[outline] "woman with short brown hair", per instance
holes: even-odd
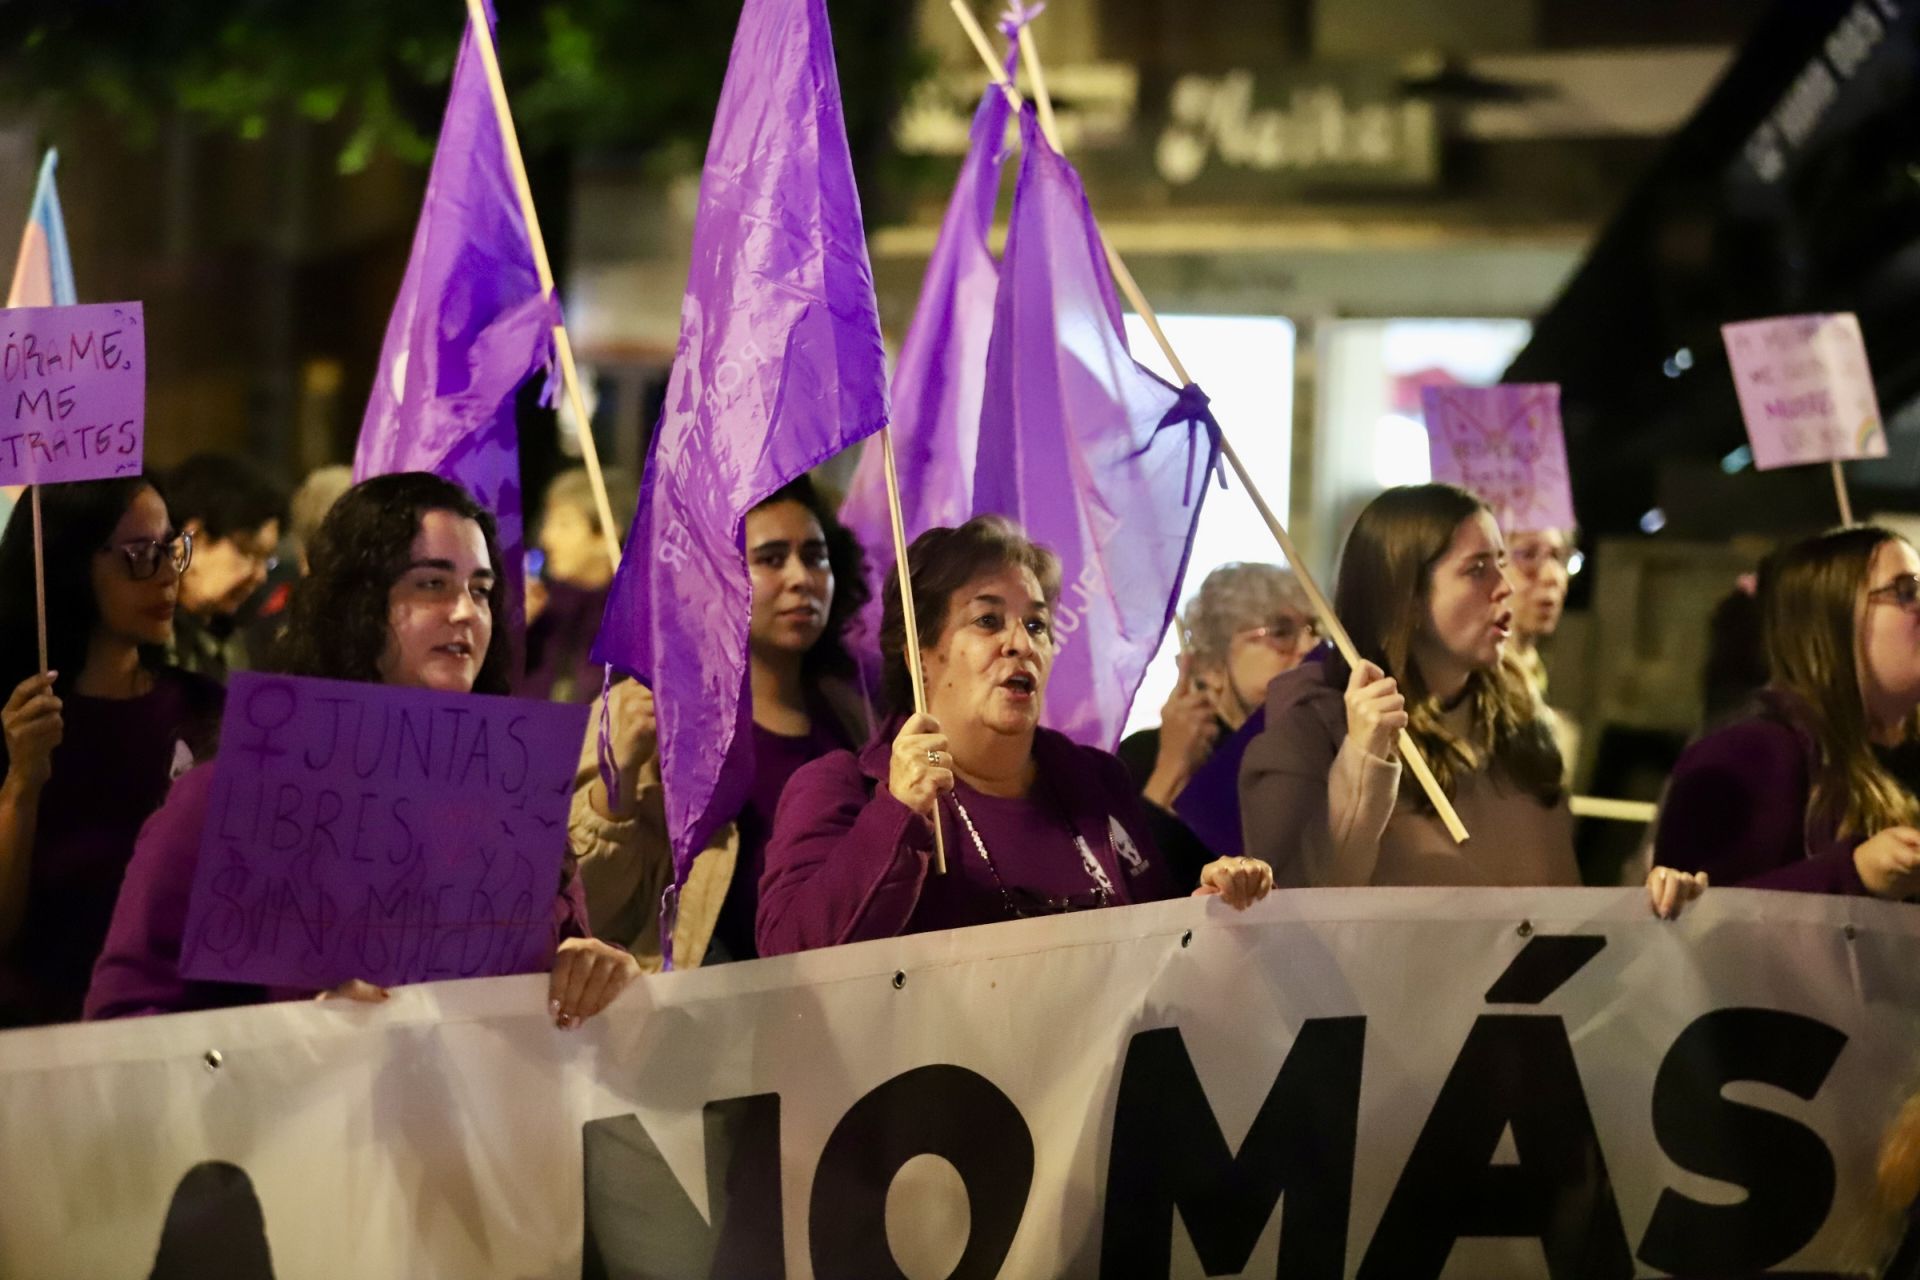
[[[928,714],[916,715],[903,616],[897,592],[887,596],[882,631],[882,710],[892,728],[862,752],[833,752],[794,773],[781,802],[761,884],[757,933],[761,954],[777,954],[867,939],[1170,897],[1177,892],[1148,833],[1137,793],[1118,759],[1038,726],[1056,645],[1050,618],[1061,586],[1058,559],[1001,517],[977,517],[961,527],[929,530],[908,549],[909,574],[918,622]],[[1225,858],[1207,867],[1201,891],[1222,893],[1236,907],[1264,896],[1270,879],[1260,863]],[[931,875],[935,815],[946,831],[947,874]]]

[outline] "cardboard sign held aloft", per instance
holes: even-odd
[[[1724,325],[1722,332],[1757,469],[1765,470],[1794,465],[1887,456],[1887,444],[1859,321],[1851,312],[1773,318]]]
[[[0,486],[89,480],[141,473],[143,466],[146,367],[143,309],[139,302],[0,309]]]
[[[1480,388],[1451,386],[1422,388],[1422,403],[1428,435],[1433,480],[1459,485],[1487,502],[1505,534],[1553,529],[1571,529],[1576,525],[1560,411],[1560,387],[1556,384],[1509,384]]]
[[[190,978],[320,990],[357,977],[380,985],[543,971],[551,962],[553,916],[567,844],[566,826],[575,764],[586,727],[586,706],[241,672],[230,682],[215,776],[182,950],[181,973]]]

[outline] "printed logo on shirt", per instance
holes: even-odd
[[[1147,871],[1147,864],[1129,834],[1117,818],[1110,816],[1110,836],[1113,847],[1117,855],[1124,864],[1128,875],[1135,878]]]

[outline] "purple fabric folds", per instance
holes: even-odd
[[[471,23],[456,62],[445,115],[405,276],[391,316],[356,450],[353,478],[414,470],[431,472],[465,487],[497,519],[512,607],[511,631],[518,632],[524,595],[522,498],[514,398],[523,382],[550,362],[553,329],[561,318],[557,300],[543,293]]]
[[[1075,170],[1044,141],[1029,107],[1021,116],[1023,156],[1002,265],[974,474],[973,511],[1007,514],[1062,558],[1064,591],[1054,619],[1059,649],[1047,691],[1044,723],[1082,743],[1111,751],[1118,742],[1130,705],[1176,607],[1209,476],[1218,469],[1218,428],[1198,387],[1176,389],[1132,360],[1099,234]]]
[[[975,112],[968,154],[958,176],[903,345],[894,377],[892,430],[905,534],[909,541],[929,528],[960,525],[973,515],[973,473],[999,269],[988,245],[999,189],[1010,108],[1001,90],[990,85]],[[863,659],[876,661],[883,593],[893,589],[891,528],[880,445],[875,440],[867,445],[839,515],[866,548],[871,599],[861,618]]]
[[[823,0],[747,0],[739,25],[704,168],[677,354],[620,573],[614,584],[594,656],[645,681],[655,694],[664,792],[678,884],[684,880],[694,854],[746,801],[753,777],[747,647],[751,589],[743,542],[744,514],[780,486],[884,425],[888,414],[884,353]]]

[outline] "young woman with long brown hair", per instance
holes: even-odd
[[[1920,890],[1920,808],[1912,786],[1920,776],[1920,556],[1905,539],[1880,527],[1860,526],[1829,532],[1778,552],[1761,568],[1759,600],[1770,677],[1753,713],[1696,741],[1682,756],[1672,776],[1656,835],[1655,860],[1662,867],[1710,873],[1717,884],[1906,898]]]
[[[1560,753],[1534,688],[1505,652],[1514,624],[1514,587],[1502,534],[1484,502],[1454,485],[1432,484],[1388,489],[1363,510],[1343,552],[1334,606],[1363,661],[1354,669],[1336,655],[1283,674],[1268,689],[1266,727],[1241,765],[1240,793],[1247,854],[1269,860],[1280,886],[1433,885],[1567,886],[1580,884]],[[1474,839],[1455,845],[1421,790],[1404,773],[1395,742],[1400,729],[1408,730]],[[1656,910],[1669,915],[1698,890],[1699,880],[1670,872],[1650,885]]]

